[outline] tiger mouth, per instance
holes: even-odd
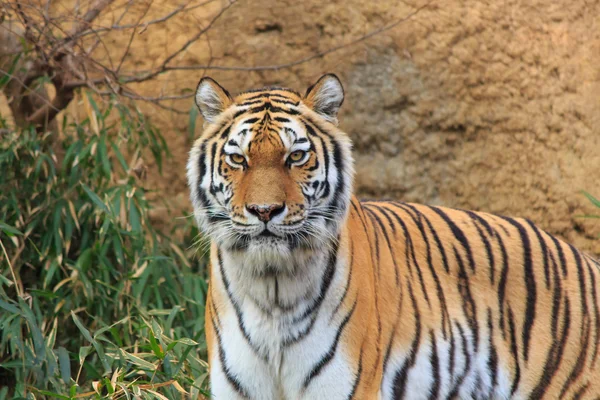
[[[267,229],[255,236],[247,235],[239,235],[231,245],[231,249],[240,251],[247,250],[252,244],[259,245],[275,246],[276,245],[285,245],[292,249],[305,248],[310,245],[306,240],[302,240],[300,236],[295,234],[287,234],[284,236],[280,236]]]
[[[269,230],[268,229],[264,229],[257,237],[264,238],[276,238],[281,239],[281,237],[275,234]]]

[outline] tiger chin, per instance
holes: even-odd
[[[600,286],[598,262],[537,227],[528,220],[454,209],[397,202],[361,202],[352,195],[353,163],[350,138],[338,128],[337,114],[345,97],[342,86],[335,74],[324,75],[302,95],[290,89],[273,87],[243,92],[234,96],[209,77],[201,79],[194,98],[205,121],[203,133],[193,146],[188,163],[188,178],[197,225],[211,240],[210,277],[206,308],[206,334],[212,398],[219,399],[477,399],[600,398]]]

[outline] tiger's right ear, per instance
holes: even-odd
[[[203,77],[200,81],[197,87],[195,98],[195,101],[206,123],[213,123],[220,114],[231,105],[233,101],[228,91],[218,84],[216,81],[209,77]]]

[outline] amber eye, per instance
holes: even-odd
[[[293,152],[289,155],[288,160],[291,162],[299,162],[305,157],[306,153],[307,152],[300,150],[298,150]]]
[[[230,157],[231,161],[237,164],[244,164],[245,160],[244,156],[243,156],[239,154],[231,154]]]

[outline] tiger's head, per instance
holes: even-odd
[[[245,92],[233,97],[212,78],[203,78],[198,85],[195,98],[198,107],[205,121],[203,134],[194,144],[188,163],[188,179],[196,219],[200,227],[219,247],[232,252],[243,252],[244,256],[258,258],[269,264],[284,261],[298,252],[306,252],[326,246],[336,239],[341,225],[346,217],[352,192],[353,164],[350,141],[347,135],[337,128],[337,113],[344,99],[343,88],[338,78],[331,73],[322,77],[302,95],[286,88],[267,88]]]

